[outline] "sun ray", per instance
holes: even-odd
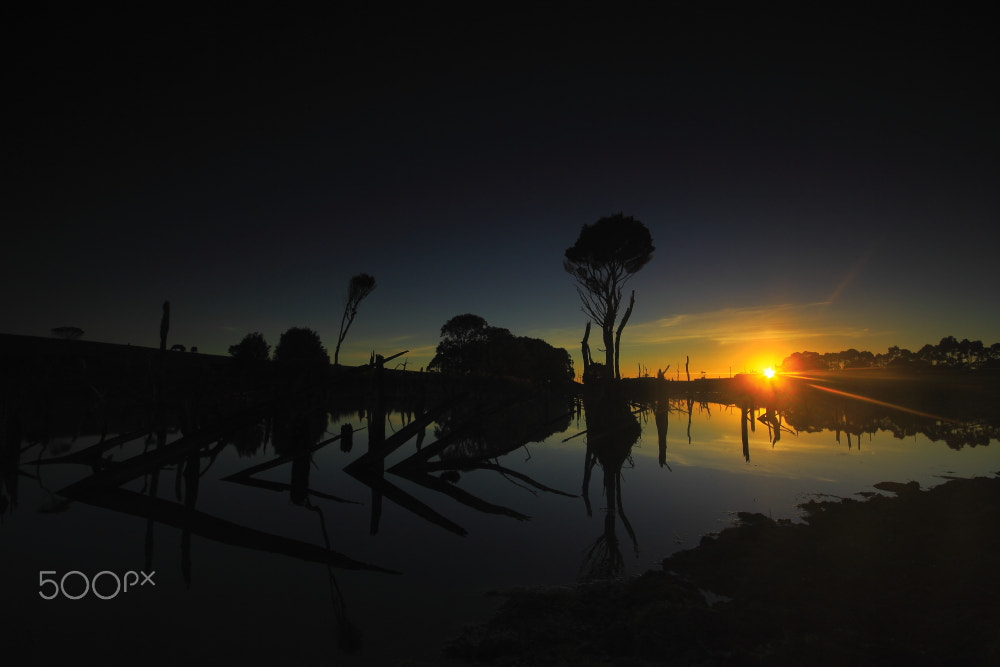
[[[810,387],[829,393],[886,407],[919,416],[952,423],[960,423],[955,420],[950,419],[937,415],[916,410],[899,405],[852,393],[821,386],[816,384],[809,384]]]

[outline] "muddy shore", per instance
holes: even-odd
[[[687,665],[1000,664],[1000,601],[995,581],[1000,568],[1000,477],[952,480],[926,491],[914,483],[881,483],[869,498],[805,503],[805,523],[774,521],[760,514],[741,514],[738,524],[716,535],[706,536],[698,547],[675,554],[663,562],[663,569],[626,581],[596,583],[563,588],[510,591],[493,621],[467,630],[447,646],[446,655],[457,664],[530,665]]]

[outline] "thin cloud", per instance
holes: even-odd
[[[678,314],[629,327],[629,343],[636,345],[649,345],[696,339],[705,339],[722,345],[767,340],[776,341],[823,337],[857,337],[870,336],[871,332],[863,328],[849,327],[829,322],[830,317],[824,307],[830,303],[825,301],[805,304],[783,304],[737,308],[729,308],[701,313]]]

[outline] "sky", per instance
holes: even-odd
[[[620,211],[645,223],[657,248],[652,259],[626,286],[637,302],[622,339],[622,375],[689,368],[693,376],[763,369],[796,351],[917,349],[947,336],[1000,342],[996,266],[1000,216],[995,41],[976,14],[790,14],[698,12],[540,10],[437,14],[430,10],[342,10],[332,16],[202,10],[195,15],[108,12],[87,8],[58,13],[26,9],[10,23],[17,39],[11,75],[10,181],[0,276],[0,332],[46,336],[56,326],[79,326],[89,340],[157,346],[162,301],[171,301],[170,342],[221,355],[250,332],[260,331],[273,347],[290,326],[316,329],[333,356],[350,276],[365,271],[378,281],[343,343],[341,363],[364,364],[373,350],[413,369],[428,365],[447,319],[464,313],[569,350],[578,368],[586,316],[562,260],[584,225]]]

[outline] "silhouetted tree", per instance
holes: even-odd
[[[490,327],[485,319],[477,315],[467,313],[452,318],[443,325],[440,332],[442,339],[460,345],[478,341],[486,340],[489,336]]]
[[[284,332],[281,336],[279,342],[274,351],[274,361],[281,364],[295,364],[310,365],[329,364],[330,360],[326,349],[322,344],[318,333],[308,328],[293,327]]]
[[[816,370],[838,370],[860,368],[904,368],[919,369],[934,366],[943,368],[972,369],[987,367],[996,360],[1000,359],[1000,343],[987,348],[981,341],[959,340],[952,336],[946,336],[937,345],[926,344],[915,353],[908,349],[892,346],[885,352],[876,355],[869,351],[852,349],[821,354],[814,352],[794,352],[781,363],[782,370],[789,372]]]
[[[542,339],[520,336],[506,343],[503,347],[508,347],[509,351],[501,356],[507,361],[506,368],[507,373],[516,377],[548,382],[572,381],[575,375],[572,359],[568,351],[563,348],[557,348]]]
[[[901,348],[898,346],[891,346],[884,355],[876,355],[876,365],[887,368],[895,366],[899,366],[908,364],[912,361],[913,353],[909,349]]]
[[[981,341],[971,341],[967,338],[962,340],[957,344],[956,359],[956,363],[962,367],[973,368],[977,366],[983,361],[985,361],[985,347]]]
[[[987,360],[984,365],[993,368],[1000,367],[1000,343],[993,343],[990,347],[987,353]]]
[[[926,344],[917,351],[916,356],[918,360],[928,365],[935,365],[939,360],[938,351],[936,347],[929,343]]]
[[[359,303],[372,292],[376,286],[375,278],[365,273],[361,273],[352,277],[349,282],[348,291],[337,344],[335,349],[334,364],[339,364],[339,350],[346,335],[357,314]]]
[[[618,214],[600,219],[593,224],[585,224],[574,246],[565,251],[564,269],[574,277],[584,310],[601,329],[606,355],[605,367],[613,369],[615,379],[620,377],[615,341],[615,327],[621,303],[623,285],[650,260],[655,249],[649,231],[643,223],[630,216]]]
[[[583,375],[583,381],[586,385],[588,383],[599,382],[613,378],[607,367],[602,363],[594,362],[589,365]]]
[[[819,353],[808,351],[802,352],[794,352],[782,362],[781,367],[784,372],[800,372],[814,370],[826,370],[826,366]]]
[[[442,339],[437,348],[437,353],[428,366],[429,370],[454,374],[517,378],[541,382],[571,381],[574,376],[572,359],[566,349],[553,347],[544,340],[527,337],[515,337],[508,329],[489,326],[484,318],[471,314],[463,314],[451,319],[442,326],[441,333]]]
[[[938,362],[947,365],[957,365],[960,354],[960,344],[954,336],[948,336],[941,339],[936,350]]]
[[[258,332],[247,333],[240,343],[233,345],[228,348],[229,354],[236,360],[240,362],[249,362],[266,361],[270,355],[270,346],[266,341],[263,335]]]
[[[453,374],[467,374],[488,375],[493,361],[489,358],[497,355],[499,341],[514,338],[508,329],[489,326],[484,318],[470,313],[452,317],[443,325],[440,332],[442,340],[437,347],[436,354],[428,366],[429,370]]]

